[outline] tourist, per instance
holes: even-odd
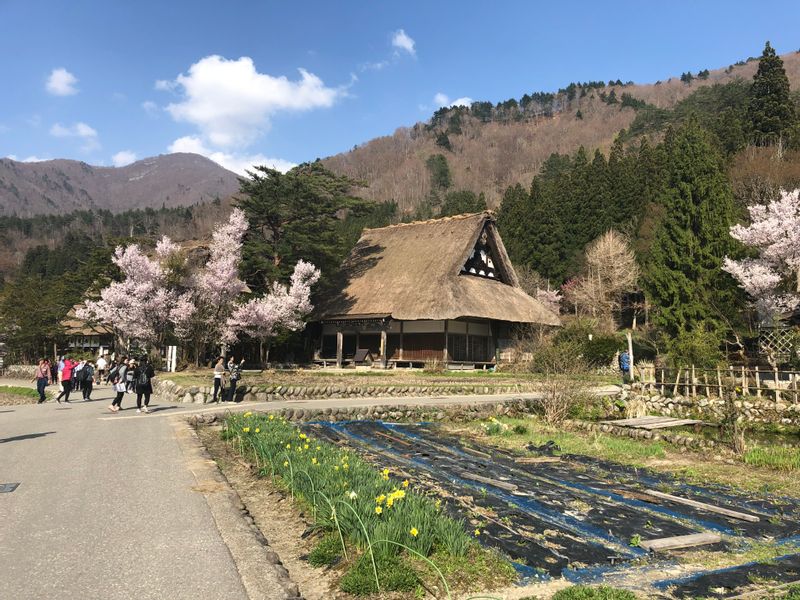
[[[46,386],[52,382],[51,365],[48,359],[43,358],[39,360],[36,370],[34,378],[37,384],[37,390],[39,394],[39,399],[38,403],[44,403],[46,400],[45,390]]]
[[[213,393],[212,402],[216,403],[216,402],[221,401],[224,394],[223,385],[223,380],[226,369],[223,356],[219,356],[214,367],[213,378]]]
[[[72,380],[73,382],[73,391],[81,391],[82,380],[82,376],[81,372],[86,363],[86,361],[82,359],[78,363],[73,370]]]
[[[134,371],[136,367],[136,363],[135,359],[131,358],[128,362],[126,374],[126,392],[131,392],[134,388]]]
[[[629,380],[630,376],[630,370],[631,366],[630,361],[630,356],[627,351],[623,349],[619,355],[618,360],[619,366],[622,376],[622,381],[623,385]]]
[[[101,383],[106,373],[106,369],[108,364],[107,361],[102,354],[97,360],[96,365],[97,381],[98,386]]]
[[[63,367],[60,373],[62,390],[56,398],[57,403],[61,403],[61,398],[64,398],[65,403],[69,403],[69,397],[73,384],[72,377],[73,379],[73,372],[78,363],[70,358],[66,356],[63,361]]]
[[[244,358],[237,364],[232,355],[228,363],[228,370],[230,374],[230,386],[228,394],[228,401],[233,402],[235,401],[235,396],[237,384],[241,376],[241,369],[244,362]]]
[[[121,403],[126,390],[126,386],[127,364],[124,357],[120,364],[110,371],[109,377],[116,393],[116,395],[112,403],[108,408],[111,412],[117,412],[121,410]]]
[[[50,367],[50,384],[55,383],[58,379],[58,370],[57,363],[55,360],[51,363],[48,359],[45,359],[48,363]]]
[[[84,401],[90,401],[90,397],[93,389],[95,371],[94,366],[91,361],[87,361],[81,371],[81,378],[80,378],[83,400]]]
[[[155,375],[154,370],[147,357],[143,355],[138,365],[133,372],[133,377],[137,399],[137,413],[149,413],[148,407],[152,391],[152,379]],[[142,406],[142,400],[144,396],[144,406]]]

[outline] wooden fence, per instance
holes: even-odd
[[[693,366],[674,369],[647,367],[635,367],[635,373],[642,387],[663,394],[682,395],[686,397],[703,397],[722,396],[725,389],[735,390],[737,394],[771,398],[777,402],[782,400],[796,403],[799,401],[798,392],[800,385],[800,371],[781,371],[777,369],[759,369],[759,367],[730,366],[726,369],[721,367],[714,369],[700,369]]]

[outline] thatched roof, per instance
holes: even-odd
[[[77,310],[82,308],[83,304],[77,304],[70,309],[65,317],[60,323],[64,330],[65,334],[69,336],[108,336],[113,335],[112,330],[103,325],[97,324],[90,324],[83,320],[77,317]]]
[[[440,320],[464,317],[483,318],[510,322],[560,325],[559,318],[522,290],[497,230],[492,212],[484,212],[365,230],[343,266],[342,286],[336,293],[321,303],[315,315],[316,320],[343,318],[391,317],[397,320]],[[497,270],[497,280],[463,273],[463,268],[484,231]]]

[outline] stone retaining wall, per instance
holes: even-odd
[[[426,407],[403,405],[386,405],[336,408],[285,408],[269,412],[293,422],[319,421],[380,420],[396,422],[442,421],[457,422],[464,422],[501,415],[515,417],[530,413],[532,409],[530,401],[522,399],[514,399],[494,404],[485,403],[450,406]],[[224,419],[224,414],[205,413],[190,416],[188,419],[191,424],[210,423]]]
[[[470,384],[455,384],[451,385],[412,385],[355,386],[349,385],[295,385],[255,386],[241,385],[237,388],[236,401],[279,401],[289,399],[304,399],[425,396],[509,394],[535,391],[534,385],[524,384],[488,385]],[[154,382],[154,393],[165,399],[181,402],[201,404],[211,402],[213,395],[213,387],[182,386],[171,380],[159,377]]]
[[[629,401],[642,403],[645,413],[649,415],[659,415],[684,418],[695,418],[718,423],[725,419],[725,401],[717,397],[687,397],[679,395],[669,397],[658,394],[647,394],[635,393],[629,397]],[[745,396],[734,401],[741,413],[739,421],[758,423],[793,425],[800,425],[800,401],[795,401],[788,392],[785,399],[777,402],[773,399],[753,396]]]
[[[617,436],[656,441],[664,441],[677,446],[698,450],[717,447],[718,443],[712,440],[706,440],[664,431],[652,431],[584,421],[565,421],[566,426],[574,429],[599,433],[606,433]]]

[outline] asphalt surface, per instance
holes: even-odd
[[[189,470],[169,420],[140,414],[138,419],[101,420],[112,395],[110,387],[102,387],[93,394],[97,401],[0,407],[0,483],[19,482],[16,492],[0,494],[0,598],[21,599],[247,599],[235,563],[217,528],[203,494],[192,490],[195,480]],[[135,414],[135,398],[126,397],[124,414]]]

